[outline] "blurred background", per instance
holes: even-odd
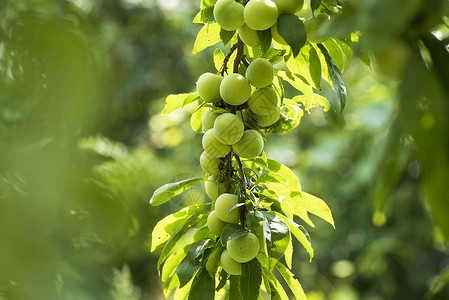
[[[151,207],[148,202],[154,190],[165,183],[203,174],[197,160],[201,152],[201,136],[190,129],[188,110],[175,112],[165,118],[159,115],[168,94],[193,91],[199,74],[214,70],[212,48],[195,55],[191,54],[195,37],[202,25],[191,23],[199,8],[200,0],[0,0],[0,299],[129,300],[163,299],[161,282],[156,270],[158,253],[149,253],[152,227],[164,216],[205,197],[202,184],[158,207]],[[304,190],[325,200],[333,212],[336,228],[315,218],[316,228],[307,225],[316,254],[311,264],[300,244],[295,244],[293,270],[311,300],[394,299],[449,299],[449,290],[447,286],[449,259],[447,245],[433,218],[421,184],[422,164],[413,147],[394,149],[393,162],[402,161],[395,174],[384,172],[385,152],[392,151],[387,142],[397,107],[397,83],[384,78],[356,59],[345,65],[344,76],[348,92],[348,104],[342,116],[315,109],[303,117],[300,126],[287,135],[272,135],[266,145],[267,156],[291,167],[297,174]]]

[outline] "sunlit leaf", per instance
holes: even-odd
[[[335,226],[331,211],[325,202],[321,199],[305,192],[301,192],[301,197],[300,197],[298,205],[304,208],[305,209],[309,212],[317,216],[331,224],[335,229]]]
[[[157,206],[162,204],[168,201],[177,195],[178,195],[192,187],[195,184],[204,179],[196,177],[177,182],[166,184],[157,189],[153,194],[150,200],[150,204],[153,206]]]
[[[294,278],[294,274],[281,263],[279,261],[276,265],[276,267],[282,276],[293,293],[295,297],[295,299],[300,300],[307,300],[306,296],[304,292],[300,283]]]
[[[188,104],[200,99],[198,95],[198,93],[194,92],[194,93],[172,94],[167,96],[166,98],[166,102],[163,111],[162,109],[161,115],[167,115],[176,110]]]
[[[191,286],[189,295],[187,300],[196,300],[200,299],[207,300],[211,300],[215,299],[215,277],[211,277],[205,267],[202,267],[198,272],[193,281]]]
[[[239,286],[242,297],[246,300],[257,300],[259,296],[259,290],[261,285],[262,279],[262,271],[260,263],[256,258],[246,263],[242,264],[242,273],[240,277]]]
[[[221,28],[217,23],[213,23],[211,24],[205,24],[201,30],[199,32],[196,38],[193,49],[193,54],[195,54],[221,41],[220,33],[221,29]]]
[[[304,24],[296,15],[287,14],[283,14],[278,17],[277,23],[277,27],[279,34],[287,43],[291,47],[294,57],[298,56],[302,46],[304,46],[307,39],[306,36],[306,30]]]

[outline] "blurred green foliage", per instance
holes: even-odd
[[[157,258],[149,254],[150,233],[156,222],[169,213],[203,197],[202,187],[198,186],[161,207],[149,207],[148,200],[154,190],[164,183],[199,175],[198,157],[201,151],[200,136],[191,131],[186,112],[178,111],[166,117],[159,116],[166,94],[191,91],[199,74],[214,69],[211,51],[191,56],[194,38],[200,27],[191,22],[200,1],[115,0],[101,1],[73,0],[7,0],[0,2],[0,299],[158,299],[161,289],[155,266]],[[334,213],[336,229],[318,220],[316,228],[307,228],[313,237],[315,256],[311,264],[300,245],[296,245],[293,268],[310,299],[448,299],[449,288],[445,285],[449,263],[446,245],[432,216],[436,212],[438,221],[447,219],[447,201],[431,208],[426,200],[447,196],[448,161],[447,90],[447,54],[428,33],[431,28],[447,40],[447,1],[399,1],[347,0],[341,20],[332,25],[333,33],[342,35],[355,29],[366,33],[360,43],[362,49],[378,50],[399,37],[428,50],[414,53],[427,53],[432,72],[428,74],[418,56],[409,63],[399,84],[386,80],[356,60],[346,66],[344,75],[349,99],[343,116],[317,110],[303,117],[301,124],[288,136],[279,135],[267,143],[267,155],[295,169],[304,189],[326,200]],[[438,124],[427,132],[415,124]],[[445,14],[446,26],[434,27]],[[425,98],[442,100],[426,102]]]

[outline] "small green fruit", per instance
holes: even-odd
[[[283,45],[288,45],[288,44],[285,40],[279,33],[277,27],[277,23],[275,23],[271,28],[271,35],[274,40],[279,43]]]
[[[279,15],[284,14],[296,14],[302,7],[304,3],[304,0],[272,0],[276,5],[277,6]]]
[[[245,263],[255,258],[260,250],[260,242],[258,238],[254,233],[248,232],[248,233],[235,239],[229,240],[226,246],[230,256],[236,261],[240,263]]]
[[[203,117],[202,122],[202,128],[204,132],[205,132],[213,127],[215,120],[220,114],[215,112],[215,110],[213,109],[208,110]]]
[[[236,30],[241,27],[244,23],[244,16],[243,18],[244,7],[242,4],[237,2],[233,0],[218,0],[215,5],[213,10],[213,14],[216,21],[220,26],[222,28],[228,31],[232,31]]]
[[[223,268],[228,274],[233,275],[241,275],[241,264],[233,259],[232,258],[227,250],[224,250],[221,255],[220,260],[220,262]]]
[[[210,199],[214,201],[216,200],[218,196],[225,192],[226,192],[226,186],[225,182],[219,182],[217,176],[211,175],[205,182],[205,190]]]
[[[238,33],[241,40],[247,45],[251,47],[255,47],[261,44],[257,31],[250,28],[245,24],[243,26],[239,28]]]
[[[223,193],[216,199],[215,204],[215,210],[218,218],[223,221],[229,223],[238,223],[240,219],[240,213],[241,209],[242,208],[238,207],[234,209],[228,214],[228,212],[229,208],[238,203],[238,196],[233,194],[225,193]]]
[[[210,73],[204,73],[198,78],[197,83],[197,90],[200,97],[206,102],[211,103],[216,102],[221,100],[220,91],[220,85],[224,77]]]
[[[264,127],[268,127],[274,124],[279,120],[280,114],[280,107],[278,106],[276,106],[276,110],[272,113],[268,115],[264,116],[259,116],[255,114],[253,116],[254,120],[256,121],[259,126]]]
[[[278,15],[278,9],[274,2],[270,0],[250,0],[246,5],[244,9],[244,21],[251,29],[256,30],[264,30],[268,29],[276,22]]]
[[[214,158],[210,157],[205,151],[201,154],[200,159],[200,164],[202,168],[205,172],[210,174],[213,175],[218,175],[219,173],[219,167],[221,160],[218,158]]]
[[[259,116],[266,116],[272,114],[277,109],[278,105],[278,98],[276,93],[274,89],[270,87],[264,87],[266,88],[255,89],[252,93],[248,101],[248,104],[250,111]]]
[[[261,135],[258,131],[250,129],[252,130],[246,130],[243,135],[239,142],[233,145],[232,144],[232,148],[237,155],[241,157],[250,159],[255,157],[259,155],[263,150],[264,145],[264,141]]]
[[[216,118],[214,125],[213,131],[215,136],[217,140],[226,145],[231,145],[237,143],[241,138],[243,134],[244,129],[244,125],[242,120],[234,114],[228,113],[224,113]]]
[[[249,97],[251,93],[251,87],[247,79],[241,75],[237,73],[233,73],[225,77],[221,83],[220,88],[220,94],[223,100],[228,104],[237,106],[242,104],[246,102]]]
[[[217,236],[221,236],[221,234],[224,228],[227,224],[228,223],[224,222],[221,220],[216,216],[216,211],[214,210],[210,212],[207,219],[207,225],[210,231]]]
[[[226,145],[217,140],[215,136],[214,135],[213,129],[209,129],[203,136],[202,141],[202,145],[204,150],[210,157],[214,158],[218,158],[222,157],[226,155],[230,152],[231,148],[229,145]]]
[[[326,40],[328,37],[324,35],[321,31],[320,33],[320,28],[327,22],[329,22],[330,18],[328,14],[322,13],[320,13],[316,15],[315,16],[308,19],[304,22],[305,28],[306,26],[307,38],[308,40],[313,43],[320,43]]]
[[[273,80],[274,76],[274,71],[273,66],[267,59],[261,58],[257,58],[249,65],[246,71],[246,77],[250,84],[258,88],[262,88],[267,86],[271,84]]]

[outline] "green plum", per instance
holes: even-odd
[[[250,159],[255,157],[259,155],[263,151],[264,143],[263,137],[261,135],[258,131],[250,129],[245,131],[240,141],[233,145],[232,144],[232,148],[237,155],[241,157]]]
[[[278,15],[278,9],[274,2],[270,0],[250,0],[246,5],[244,9],[244,21],[247,25],[249,27],[254,30],[265,30],[270,28],[276,22]]]
[[[202,141],[202,145],[204,150],[210,157],[214,158],[218,158],[222,157],[226,155],[230,152],[231,148],[229,145],[226,145],[217,140],[214,134],[213,129],[209,129],[203,136]]]
[[[228,241],[226,247],[228,251],[230,256],[236,261],[240,263],[244,263],[248,262],[256,257],[260,249],[260,242],[258,238],[255,234],[249,232],[239,237]]]
[[[241,40],[247,45],[251,47],[255,47],[261,44],[261,42],[257,31],[250,28],[245,24],[243,26],[239,28],[238,33]]]
[[[219,182],[219,181],[217,177],[218,176],[212,175],[205,182],[205,190],[210,199],[214,201],[216,200],[218,196],[225,192],[226,192],[226,183],[224,182]]]
[[[274,40],[280,44],[284,45],[288,45],[288,44],[285,40],[279,33],[277,27],[277,23],[275,23],[271,28],[271,35]]]
[[[221,160],[218,158],[214,158],[210,157],[205,151],[201,154],[200,159],[200,163],[201,167],[205,172],[210,174],[213,175],[218,175],[219,173],[219,167]]]
[[[274,71],[273,66],[267,59],[263,58],[258,58],[251,62],[246,71],[246,77],[250,84],[258,88],[262,88],[267,86],[271,84],[273,80],[274,76]]]
[[[224,228],[227,224],[228,223],[224,222],[217,217],[216,212],[215,210],[214,210],[210,212],[207,218],[207,225],[210,231],[217,236],[221,236],[221,234]]]
[[[381,50],[374,52],[375,62],[375,66],[378,72],[390,79],[395,80],[399,79],[407,62],[411,55],[411,49],[405,42],[401,40],[396,41],[391,43]]]
[[[233,259],[229,254],[229,252],[225,249],[222,253],[220,258],[220,262],[223,268],[228,274],[233,275],[241,275],[241,264]]]
[[[213,127],[215,120],[219,115],[220,114],[215,112],[217,111],[213,109],[209,109],[205,114],[202,119],[202,128],[204,132],[205,132]]]
[[[218,75],[210,73],[203,73],[198,79],[196,84],[198,93],[201,98],[206,102],[211,103],[216,102],[221,100],[220,91],[220,85],[223,79],[222,75]]]
[[[250,111],[259,116],[265,116],[269,115],[275,111],[278,105],[278,98],[276,93],[274,89],[270,87],[264,87],[266,88],[255,89],[252,93],[248,101],[248,104]]]
[[[238,203],[238,196],[233,194],[223,193],[216,199],[215,204],[215,209],[217,217],[221,220],[228,223],[238,223],[240,219],[240,213],[241,209],[242,208],[238,207],[234,209],[228,214],[229,208]]]
[[[277,6],[279,15],[284,14],[296,14],[302,7],[304,3],[304,0],[272,0],[276,5]]]
[[[251,93],[251,86],[247,79],[243,76],[237,73],[232,73],[224,78],[220,85],[220,94],[223,100],[228,104],[237,106],[245,103],[248,99]]]
[[[213,133],[217,140],[223,144],[227,145],[231,145],[237,143],[241,138],[243,134],[244,129],[244,125],[242,120],[237,116],[231,113],[224,113],[216,118],[213,129]]]
[[[215,5],[213,10],[213,14],[216,21],[220,26],[222,28],[228,31],[232,31],[236,30],[241,27],[244,23],[244,19],[243,15],[244,11],[244,6],[240,3],[233,0],[218,0]]]
[[[280,114],[280,107],[278,106],[276,106],[276,108],[274,112],[269,114],[270,115],[263,116],[259,116],[255,114],[253,116],[254,120],[256,121],[259,126],[264,127],[268,127],[274,124],[279,120]]]
[[[308,40],[313,43],[320,43],[326,40],[328,37],[324,35],[320,32],[320,28],[326,23],[330,21],[330,16],[324,13],[320,13],[315,15],[315,16],[308,19],[304,22],[305,28],[306,26],[307,38]]]

